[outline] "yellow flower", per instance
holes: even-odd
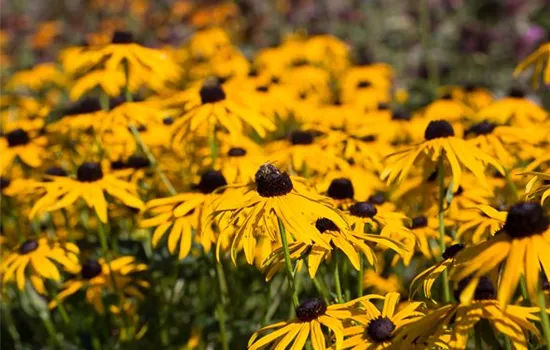
[[[539,84],[539,79],[538,75],[542,72],[543,73],[542,78],[545,84],[550,84],[550,42],[548,42],[543,44],[534,52],[517,65],[514,71],[514,76],[518,75],[528,67],[534,65],[535,67],[532,80],[532,84],[534,88],[538,88]]]
[[[46,279],[61,280],[61,275],[59,269],[54,263],[55,262],[62,265],[64,270],[68,272],[73,272],[78,269],[78,258],[79,250],[77,246],[71,243],[50,242],[45,238],[41,238],[37,240],[31,239],[24,242],[15,249],[3,257],[0,267],[2,274],[2,282],[5,283],[15,279],[19,290],[23,290],[25,286],[26,276],[26,271],[30,272],[32,276],[37,277],[41,280]],[[38,292],[44,292],[43,284],[38,282],[39,288]],[[32,283],[36,286],[38,284]]]
[[[539,172],[525,172],[520,175],[530,175],[533,177],[529,181],[526,187],[526,195],[525,193],[526,198],[531,199],[538,198],[536,197],[540,196],[540,202],[542,206],[546,200],[550,195],[550,184],[547,183],[548,180],[550,180],[550,174]],[[543,184],[535,188],[535,185],[538,180],[542,180]]]
[[[547,117],[547,112],[540,106],[525,97],[525,93],[518,89],[512,89],[507,97],[495,101],[479,111],[476,116],[476,120],[488,120],[502,125],[505,124],[512,124],[518,126],[532,126],[535,124],[543,122]]]
[[[29,90],[37,92],[51,85],[63,87],[66,82],[66,78],[54,63],[43,63],[34,66],[30,69],[16,72],[7,83],[7,86],[14,89],[23,88],[28,88]]]
[[[38,135],[38,132],[28,132],[20,128],[11,131],[4,135],[0,140],[0,152],[2,155],[0,163],[0,174],[5,174],[8,169],[12,166],[16,158],[20,159],[25,165],[34,168],[41,166],[46,157],[47,153],[45,148],[47,144],[47,137]]]

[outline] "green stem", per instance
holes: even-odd
[[[439,193],[438,213],[439,227],[439,232],[440,236],[439,238],[440,254],[442,255],[445,250],[445,238],[444,215],[445,187],[444,180],[444,157],[442,153],[438,160],[438,171]],[[443,292],[443,296],[445,304],[450,302],[450,294],[447,270],[444,270],[442,274]]]
[[[329,302],[328,297],[330,293],[327,291],[325,285],[319,282],[319,281],[315,276],[312,280],[313,283],[318,293],[323,296],[324,301],[328,304]]]
[[[224,271],[221,263],[214,260],[216,277],[220,296],[217,307],[217,311],[220,331],[220,342],[223,350],[229,350],[229,344],[227,334],[226,320],[225,307],[227,303],[228,295],[228,290]]]
[[[59,339],[58,339],[56,330],[54,325],[49,318],[49,317],[42,315],[44,316],[40,316],[43,322],[48,334],[52,340],[54,344],[59,344]]]
[[[548,314],[546,311],[546,303],[543,289],[539,287],[537,298],[538,305],[540,308],[540,312],[542,328],[546,343],[546,350],[550,350],[550,319]]]
[[[364,262],[362,257],[360,254],[360,263],[358,275],[358,283],[357,288],[358,286],[357,293],[358,297],[362,297],[363,295],[363,276]]]
[[[437,61],[433,59],[433,55],[431,53],[431,40],[432,34],[430,28],[430,9],[428,4],[428,0],[422,0],[418,2],[418,12],[420,16],[419,25],[420,37],[421,43],[424,53],[425,60],[427,67],[428,77],[428,81],[433,92],[437,87],[439,83],[439,75]]]
[[[512,348],[511,342],[508,336],[505,335],[504,338],[504,346],[505,350],[511,350]]]
[[[137,129],[134,125],[130,124],[130,129],[133,135],[135,140],[141,148],[146,155],[151,165],[155,170],[157,174],[168,190],[171,195],[176,195],[177,192],[167,177],[164,173],[160,168],[156,159],[147,145],[143,141]]]
[[[58,297],[57,291],[54,290],[53,293],[54,300],[56,301],[57,305],[57,307],[59,311],[64,323],[72,330],[72,324],[69,316],[65,309],[62,301]]]
[[[215,162],[217,158],[218,154],[218,149],[216,140],[215,127],[213,124],[209,129],[208,140],[210,150],[210,154],[212,161],[212,166],[214,169],[215,165]]]
[[[298,297],[296,292],[294,280],[294,276],[292,264],[290,256],[287,237],[283,222],[280,218],[276,218],[278,219],[278,223],[284,254],[285,266],[287,277],[292,295],[292,301],[294,308],[298,307],[299,303]]]
[[[337,295],[337,299],[338,303],[343,303],[344,301],[342,293],[341,283],[340,281],[339,264],[339,260],[337,255],[335,251],[334,256],[334,261],[335,259],[334,268],[334,278],[336,291]]]
[[[483,350],[482,339],[480,331],[480,329],[478,329],[474,328],[475,345],[475,349],[478,350]]]
[[[526,285],[525,276],[522,275],[520,278],[520,286],[521,292],[523,299],[523,304],[527,305],[530,304],[530,299],[528,295],[527,287]]]

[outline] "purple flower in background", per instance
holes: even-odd
[[[537,25],[532,25],[526,32],[522,34],[516,43],[516,57],[520,59],[525,57],[535,49],[538,45],[545,35],[545,30],[541,27]]]

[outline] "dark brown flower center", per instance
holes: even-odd
[[[486,276],[482,276],[479,280],[476,289],[474,293],[474,300],[490,300],[495,299],[496,293],[494,286],[490,279]],[[472,276],[465,278],[458,283],[457,287],[454,292],[455,299],[458,300],[460,299],[460,296],[471,280]]]
[[[370,196],[369,197],[367,201],[370,203],[377,205],[381,205],[385,203],[386,201],[386,197],[384,193],[377,193]]]
[[[2,190],[8,187],[11,183],[11,182],[8,178],[2,177],[0,177],[0,190]]]
[[[111,42],[113,44],[127,44],[134,43],[134,40],[133,35],[131,32],[121,31],[115,31],[113,34]]]
[[[522,202],[512,206],[508,213],[505,224],[503,228],[512,238],[521,238],[539,234],[547,230],[550,224],[547,216],[546,216],[542,207],[538,202]]]
[[[379,316],[369,322],[366,328],[366,334],[368,338],[374,342],[378,343],[390,340],[392,333],[396,327],[394,323],[387,317]]]
[[[525,96],[525,92],[521,89],[517,87],[512,87],[514,88],[511,88],[508,94],[509,97],[516,98],[524,98]]]
[[[374,204],[367,202],[359,202],[352,205],[349,210],[352,215],[363,218],[370,218],[374,217],[377,213],[377,209]]]
[[[464,135],[474,134],[475,135],[486,135],[492,133],[497,126],[497,124],[495,124],[489,121],[485,120],[481,122],[473,125],[465,131]]]
[[[241,157],[246,155],[247,153],[245,149],[238,147],[233,147],[235,148],[231,148],[228,152],[228,156],[233,157]]]
[[[323,233],[327,231],[331,231],[340,232],[340,230],[333,221],[327,218],[320,218],[316,220],[315,225],[319,232]]]
[[[256,88],[256,91],[259,92],[265,93],[269,91],[269,86],[265,85],[264,86],[260,86]]]
[[[208,194],[213,192],[217,189],[228,184],[223,174],[219,171],[209,170],[201,175],[200,181],[198,185],[199,190],[204,194]]]
[[[94,259],[89,259],[82,264],[81,275],[83,279],[91,279],[101,274],[102,270],[101,264],[96,260]]]
[[[39,245],[37,241],[35,240],[28,240],[21,244],[21,245],[19,248],[19,253],[22,254],[27,254],[32,252],[38,249]]]
[[[464,249],[465,245],[461,243],[456,243],[458,244],[454,244],[446,248],[442,255],[443,258],[446,259],[450,259],[455,257],[456,255],[457,254]]]
[[[293,145],[309,145],[313,143],[314,137],[313,133],[312,132],[304,131],[297,130],[292,132],[289,137],[290,140]]]
[[[297,318],[302,322],[309,322],[325,314],[327,307],[326,303],[322,299],[318,298],[313,298],[305,301],[300,304],[295,310]]]
[[[424,135],[426,140],[432,140],[438,138],[450,137],[455,135],[454,130],[451,124],[444,120],[437,120],[435,121],[431,121],[428,125],[425,131]]]
[[[162,120],[163,124],[169,126],[167,125],[172,125],[174,123],[174,119],[171,117],[167,117]]]
[[[134,169],[139,169],[146,168],[150,166],[150,162],[148,158],[140,156],[135,155],[128,157],[127,164],[126,162],[127,167]]]
[[[103,172],[100,164],[96,162],[84,162],[77,170],[77,180],[81,182],[93,182],[99,180],[103,178]]]
[[[54,176],[63,176],[63,177],[67,176],[67,172],[61,167],[57,166],[53,166],[45,170],[45,174],[47,175]]]
[[[410,121],[412,117],[410,113],[409,113],[405,111],[399,110],[398,111],[394,111],[391,118],[392,120],[401,121]]]
[[[362,80],[358,82],[356,86],[359,89],[367,88],[371,86],[372,86],[371,82],[366,80]]]
[[[205,82],[199,92],[201,99],[201,103],[204,104],[211,103],[215,103],[223,100],[227,97],[222,87],[217,79],[209,79],[205,81]]]
[[[117,161],[112,161],[110,164],[110,168],[113,170],[117,170],[126,169],[127,167],[126,163],[124,161],[120,160],[115,160]]]
[[[414,217],[412,220],[411,228],[414,229],[425,227],[427,226],[428,222],[428,220],[426,216],[416,216],[418,217]]]
[[[19,146],[29,144],[30,140],[28,133],[24,130],[19,128],[12,131],[6,134],[5,136],[8,142],[8,146],[11,147]]]
[[[256,188],[258,193],[263,197],[268,197],[283,196],[292,191],[293,187],[292,181],[287,173],[281,171],[272,164],[268,163],[261,166],[255,175]]]
[[[340,200],[345,199],[353,199],[354,195],[354,188],[352,183],[349,179],[345,178],[338,178],[333,180],[332,181],[327,191],[328,196],[334,199]]]

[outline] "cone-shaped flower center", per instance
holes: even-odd
[[[199,92],[201,99],[201,103],[204,104],[211,103],[215,103],[223,100],[227,97],[222,87],[217,79],[207,79],[204,83],[202,87]]]
[[[30,140],[30,139],[27,132],[22,129],[19,128],[12,131],[6,134],[6,138],[8,142],[8,146],[11,147],[19,146],[28,144]]]
[[[82,278],[87,279],[91,279],[101,274],[102,270],[101,264],[96,260],[92,259],[89,259],[82,264],[81,274]]]
[[[455,135],[454,130],[451,124],[444,120],[437,120],[435,121],[431,121],[427,127],[424,135],[426,140],[432,140],[438,138],[450,137]]]
[[[295,145],[309,145],[313,143],[314,137],[313,133],[307,131],[303,131],[297,130],[291,133],[289,138],[292,144]]]
[[[63,114],[66,116],[83,114],[96,112],[101,110],[101,104],[97,98],[86,98],[77,102],[66,109]]]
[[[449,93],[447,93],[445,94],[439,98],[442,100],[452,100],[452,95]]]
[[[377,140],[377,136],[375,135],[365,135],[367,136],[362,136],[360,139],[361,141],[366,142],[373,142]]]
[[[245,156],[247,152],[246,151],[245,149],[238,147],[233,147],[235,148],[231,148],[228,152],[228,156],[233,157],[240,157]]]
[[[328,189],[328,196],[334,199],[340,200],[343,199],[353,199],[354,195],[354,188],[352,183],[349,179],[345,178],[337,178],[332,181]]]
[[[351,214],[358,217],[366,218],[370,218],[374,217],[377,213],[377,209],[374,204],[367,202],[360,202],[353,204],[349,209]]]
[[[513,87],[515,88],[511,88],[508,94],[509,97],[516,98],[524,98],[525,96],[525,92],[521,89],[517,87]]]
[[[394,323],[387,317],[380,316],[370,321],[366,328],[366,336],[374,342],[378,343],[386,341],[390,339],[392,334],[396,327]]]
[[[471,134],[480,135],[484,135],[492,133],[493,131],[497,126],[497,124],[495,124],[489,121],[485,120],[481,122],[473,125],[468,129],[465,131],[465,135]]]
[[[540,204],[536,202],[523,202],[514,205],[509,211],[506,220],[506,222],[503,229],[513,238],[521,238],[530,236],[541,233],[548,229],[549,225],[549,219],[545,216],[544,211]]]
[[[129,44],[134,42],[133,34],[131,32],[121,31],[115,31],[113,34],[111,42],[113,44]]]
[[[150,161],[145,157],[133,155],[128,158],[127,163],[127,167],[131,168],[136,169],[146,168],[150,166]]]
[[[209,170],[202,174],[200,181],[198,185],[199,190],[204,194],[208,194],[213,192],[217,189],[228,184],[223,174],[219,171]]]
[[[259,92],[265,93],[269,91],[269,86],[265,85],[261,86],[260,86],[256,88],[256,91]]]
[[[95,162],[84,162],[77,170],[77,177],[78,181],[83,182],[93,182],[99,180],[103,178],[103,172],[99,163]]]
[[[126,163],[124,161],[120,160],[115,160],[117,161],[112,161],[110,164],[110,168],[114,170],[126,169],[127,167]]]
[[[495,299],[496,293],[494,286],[490,279],[486,276],[482,276],[479,280],[476,289],[474,293],[474,300],[490,300]],[[454,293],[456,300],[459,300],[462,293],[469,283],[473,277],[468,277],[461,280],[458,284],[456,289]]]
[[[381,111],[386,110],[390,110],[390,106],[389,104],[384,102],[379,102],[377,106],[377,110]]]
[[[426,227],[428,223],[428,220],[426,216],[418,216],[414,218],[413,217],[411,228],[414,229],[419,228]]]
[[[460,251],[464,249],[465,245],[461,243],[457,243],[446,248],[442,255],[443,258],[446,259],[454,258]]]
[[[0,190],[2,190],[8,187],[11,183],[11,182],[8,178],[2,177],[0,177]]]
[[[382,193],[377,193],[370,196],[369,197],[367,201],[370,203],[377,205],[381,205],[385,203],[386,201],[386,196]]]
[[[174,123],[174,119],[171,117],[167,117],[162,120],[163,124],[169,126],[167,125],[172,125]]]
[[[340,230],[336,225],[334,222],[327,218],[320,218],[316,220],[315,225],[319,232],[323,233],[327,231],[331,231],[340,232]]]
[[[300,304],[295,310],[297,318],[302,322],[309,322],[325,314],[327,307],[326,303],[322,299],[318,298],[313,298],[305,301]]]
[[[57,176],[67,176],[67,172],[62,167],[54,166],[47,169],[46,169],[45,173],[46,175]]]
[[[268,197],[283,196],[292,191],[293,185],[291,180],[287,173],[281,172],[277,167],[270,163],[266,163],[259,168],[255,175],[255,180],[257,188],[257,192],[263,197]]]
[[[35,240],[28,240],[21,244],[21,245],[19,248],[19,253],[22,254],[27,254],[32,252],[36,250],[39,246],[38,242]]]
[[[394,111],[391,118],[392,120],[403,121],[410,121],[412,117],[408,112],[405,111],[401,111],[397,110],[399,111]]]
[[[358,89],[367,88],[371,86],[372,86],[372,85],[370,81],[362,80],[357,83],[357,87]]]

